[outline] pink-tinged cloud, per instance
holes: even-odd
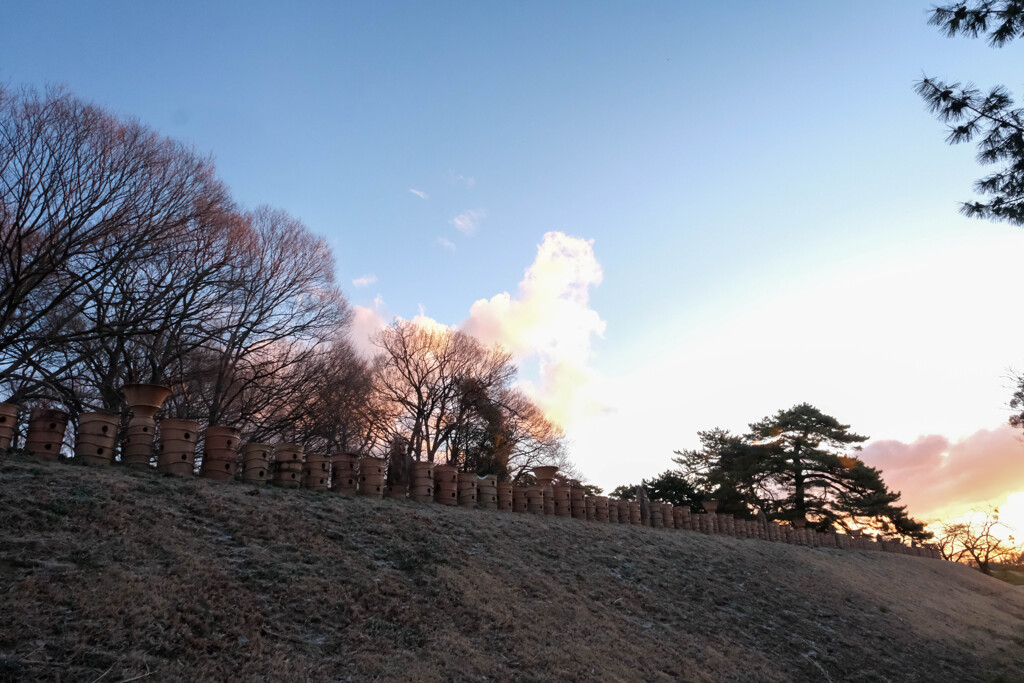
[[[515,297],[507,292],[473,303],[469,318],[459,327],[486,343],[500,343],[514,353],[520,361],[531,358],[538,359],[541,383],[532,391],[549,418],[564,426],[581,414],[592,412],[593,405],[585,390],[596,378],[590,366],[592,339],[604,333],[606,324],[589,305],[589,289],[601,283],[603,273],[593,251],[593,241],[569,236],[559,232],[548,232],[538,248],[535,262],[526,270]]]
[[[358,305],[353,306],[353,319],[349,334],[353,345],[359,353],[368,359],[373,357],[379,350],[371,343],[371,339],[382,329],[387,326],[387,322],[381,313],[382,302],[379,298],[375,300],[375,308],[370,308]]]
[[[933,435],[923,436],[910,443],[892,440],[869,442],[860,456],[869,465],[880,469],[889,488],[903,492],[902,503],[906,504],[911,515],[921,519],[943,519],[958,516],[972,509],[980,509],[997,505],[1013,493],[1024,490],[1024,447],[1020,431],[1007,425],[998,428],[981,430],[968,437],[954,442],[943,436]]]

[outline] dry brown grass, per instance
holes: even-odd
[[[0,680],[119,681],[148,674],[152,680],[441,680],[850,681],[1022,680],[1024,668],[1024,591],[967,568],[933,560],[874,552],[809,549],[681,532],[343,497],[334,494],[253,487],[8,458],[0,464]]]

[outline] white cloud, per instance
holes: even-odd
[[[455,251],[457,247],[456,247],[455,243],[445,237],[442,236],[437,238],[437,243],[445,249],[449,251]]]
[[[374,274],[369,274],[358,277],[352,280],[352,284],[357,288],[361,288],[366,287],[376,282],[377,282],[377,276]]]
[[[468,188],[473,188],[476,184],[476,180],[474,177],[457,174],[452,174],[451,178],[453,182],[461,184]]]
[[[409,192],[415,195],[420,198],[425,200],[429,199],[429,195],[427,193],[417,189],[409,188]]]
[[[463,234],[468,236],[474,234],[478,228],[480,222],[486,215],[485,209],[470,209],[464,211],[449,221],[453,226]]]
[[[537,387],[529,387],[549,418],[564,426],[583,416],[604,411],[595,389],[600,380],[590,366],[593,336],[603,336],[606,324],[589,305],[589,289],[601,283],[603,272],[593,253],[593,241],[569,236],[559,232],[548,232],[538,248],[534,263],[526,270],[515,297],[506,292],[474,303],[468,319],[460,327],[486,343],[500,343],[514,353],[519,361],[535,358],[539,366],[540,381]]]

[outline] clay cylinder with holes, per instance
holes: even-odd
[[[304,450],[302,446],[294,443],[281,442],[274,445],[273,462],[271,469],[271,484],[287,488],[296,488],[302,486],[302,479],[304,463]]]
[[[76,436],[76,443],[75,454],[76,460],[92,465],[108,465],[112,462],[116,441],[117,430],[120,419],[119,415],[106,412],[87,412],[79,415],[79,424]]]
[[[436,465],[433,470],[434,486],[434,498],[435,502],[442,505],[453,506],[458,505],[458,473],[456,469],[449,465]]]
[[[608,511],[609,507],[609,502],[607,497],[603,496],[594,496],[595,517],[594,521],[601,523],[607,523],[609,520],[609,515]]]
[[[554,514],[560,517],[571,517],[570,485],[566,484],[553,484],[551,493],[553,498]]]
[[[663,521],[661,504],[656,502],[651,502],[650,507],[651,511],[650,526],[653,528],[663,528]]]
[[[330,469],[330,462],[325,454],[317,453],[306,453],[303,468],[302,486],[307,489],[314,490],[324,490],[328,488]]]
[[[385,490],[385,470],[386,462],[384,458],[368,457],[361,457],[359,461],[358,486],[357,493],[362,496],[377,498],[383,498]]]
[[[550,516],[556,515],[556,507],[554,497],[554,490],[552,484],[548,483],[549,484],[540,484],[544,492],[544,514]]]
[[[151,467],[156,426],[156,422],[152,418],[132,417],[128,423],[122,443],[122,463],[133,468],[147,469]]]
[[[669,503],[662,503],[661,508],[662,524],[664,528],[673,529],[675,528],[675,522],[673,513],[674,511],[674,506]]]
[[[335,492],[354,496],[357,490],[358,466],[358,457],[351,454],[335,454],[330,457],[331,470],[330,489]]]
[[[585,493],[582,487],[575,486],[570,487],[570,494],[571,516],[576,519],[586,519],[586,514]]]
[[[200,469],[200,476],[217,481],[230,481],[234,478],[238,468],[238,450],[240,434],[239,430],[231,427],[215,426],[208,426],[203,433],[203,457]]]
[[[29,418],[25,449],[41,461],[55,461],[59,459],[69,415],[65,412],[59,410],[37,407],[32,410]]]
[[[242,461],[242,481],[249,484],[260,485],[266,484],[270,478],[270,470],[271,454],[274,447],[270,444],[253,442],[245,444],[241,449]]]
[[[642,525],[640,504],[638,502],[630,501],[628,503],[628,516],[629,524],[634,525]]]
[[[680,529],[687,529],[686,523],[684,520],[684,506],[674,506],[673,511],[674,524],[675,528]]]
[[[527,487],[520,485],[513,485],[512,492],[512,511],[516,513],[526,513],[528,504],[527,497]]]
[[[458,505],[464,507],[475,507],[477,502],[477,477],[475,473],[462,472],[458,474],[458,480],[457,484],[458,490]]]
[[[531,485],[526,488],[526,494],[527,512],[533,514],[544,514],[544,487],[537,485]]]
[[[596,520],[596,496],[586,496],[584,503],[585,511],[585,519],[592,522]]]
[[[497,475],[487,475],[482,477],[478,477],[477,486],[477,505],[480,509],[493,510],[498,510]]]
[[[194,465],[196,449],[197,434],[199,427],[198,422],[192,420],[173,418],[166,418],[159,423],[160,435],[160,444],[157,460],[157,468],[159,472],[179,476],[192,476],[194,472]]]
[[[19,412],[19,406],[8,403],[0,403],[0,450],[5,450],[10,448],[12,444]]]
[[[616,505],[618,509],[618,524],[630,524],[630,514],[629,501],[624,499],[616,500]]]
[[[392,499],[403,500],[407,498],[408,492],[408,485],[404,483],[393,482],[386,484],[386,496]]]
[[[504,482],[497,484],[498,511],[511,512],[513,508],[513,486],[511,483]]]
[[[618,501],[611,498],[608,502],[608,506],[607,511],[608,519],[607,521],[612,524],[616,524],[619,522],[618,517]]]

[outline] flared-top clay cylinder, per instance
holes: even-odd
[[[385,470],[386,462],[384,458],[368,457],[361,457],[359,461],[359,477],[357,494],[364,496],[383,499],[385,483]]]
[[[412,481],[409,488],[409,498],[415,502],[426,503],[433,501],[435,488],[433,472],[435,464],[429,461],[414,461],[412,464]]]
[[[179,476],[193,476],[199,423],[192,420],[173,418],[163,419],[159,424],[160,436],[160,445],[157,461],[157,468],[159,472]]]
[[[586,515],[585,492],[583,488],[578,486],[572,486],[570,490],[570,494],[571,514],[574,519],[586,519]]]
[[[513,484],[506,482],[501,482],[497,484],[498,510],[504,512],[511,512],[513,508]]]
[[[30,412],[25,448],[38,459],[44,461],[58,461],[69,417],[68,413],[59,410],[36,407]]]
[[[528,510],[527,487],[522,485],[513,485],[512,492],[512,511],[516,513],[526,513]]]
[[[458,505],[464,507],[475,507],[477,502],[477,474],[468,472],[460,472],[458,475],[457,485],[458,495]]]
[[[527,513],[535,514],[544,514],[544,487],[537,485],[531,485],[526,488]]]
[[[171,389],[165,386],[152,384],[129,384],[122,387],[122,393],[125,397],[125,401],[131,411],[133,416],[139,418],[153,418],[166,400],[172,393]]]
[[[708,514],[714,514],[717,508],[718,502],[717,500],[706,500],[702,502],[702,506]]]
[[[615,502],[618,508],[618,524],[630,524],[630,513],[629,500],[621,499]]]
[[[618,501],[613,499],[609,499],[607,508],[608,522],[612,524],[617,524],[619,520],[618,519]]]
[[[552,484],[555,476],[558,470],[558,466],[539,466],[533,468],[533,472],[537,485],[546,486]]]
[[[586,520],[592,522],[596,521],[596,496],[586,496],[584,501]]]
[[[132,417],[129,421],[122,442],[122,464],[132,468],[147,469],[151,467],[156,429],[156,422],[151,418],[144,418]]]
[[[435,489],[434,494],[434,499],[436,503],[449,506],[454,506],[458,504],[458,479],[459,475],[456,468],[450,465],[436,465],[433,472]]]
[[[5,450],[10,448],[12,444],[19,412],[19,406],[9,403],[0,403],[0,450]]]
[[[218,481],[230,481],[234,478],[238,468],[238,449],[240,437],[240,432],[236,428],[221,426],[208,426],[203,433],[203,457],[199,472],[202,477]]]
[[[358,464],[358,456],[351,454],[336,454],[331,456],[331,472],[330,489],[337,493],[353,495],[357,492]]]
[[[642,524],[640,503],[629,500],[628,505],[628,518],[629,524],[638,526]]]
[[[554,510],[555,515],[561,517],[571,517],[571,502],[570,500],[571,486],[567,484],[554,484],[552,487],[552,494]]]
[[[117,431],[121,416],[107,412],[87,412],[80,415],[77,433],[75,454],[77,460],[92,465],[109,465],[112,461],[116,444]]]
[[[498,510],[498,487],[496,475],[486,475],[478,478],[477,483],[477,505],[480,509],[493,510]]]
[[[270,465],[273,448],[273,444],[250,442],[241,447],[242,463],[242,481],[249,484],[260,485],[266,484],[269,480],[271,475]]]
[[[673,514],[674,506],[669,503],[661,503],[662,523],[664,528],[675,529],[675,522]]]
[[[298,444],[285,442],[274,444],[273,464],[271,468],[272,476],[271,483],[277,486],[289,488],[301,487],[304,463],[304,447]]]
[[[318,453],[306,453],[305,462],[303,468],[303,473],[302,486],[307,489],[314,490],[326,490],[329,482],[330,468],[330,462],[326,454]]]

